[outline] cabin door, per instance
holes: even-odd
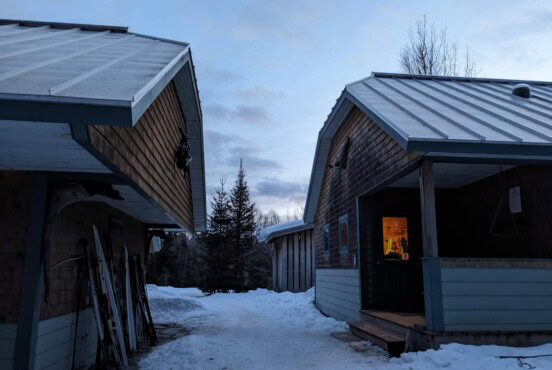
[[[374,303],[377,308],[384,309],[413,312],[423,309],[423,298],[422,294],[423,286],[421,259],[421,246],[419,208],[418,197],[410,197],[410,192],[397,189],[398,194],[390,199],[377,199],[371,219],[373,232],[372,244],[374,260]]]

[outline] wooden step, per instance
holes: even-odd
[[[389,331],[392,331],[400,335],[405,336],[409,328],[413,327],[416,325],[421,326],[425,326],[425,321],[422,315],[401,313],[373,310],[360,310],[361,317],[361,321],[365,321],[373,325]]]
[[[397,357],[404,352],[406,342],[405,337],[397,333],[375,326],[370,323],[362,321],[353,321],[349,323],[349,328],[352,334],[358,337],[369,341],[387,351],[392,357]]]

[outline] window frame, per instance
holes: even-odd
[[[339,243],[339,251],[340,255],[347,255],[349,254],[349,250],[350,236],[348,224],[348,214],[343,214],[345,215],[341,215],[338,219],[338,223]],[[342,234],[341,230],[342,224],[345,224],[346,226],[347,241],[347,245],[343,247],[342,244]]]

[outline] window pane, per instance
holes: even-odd
[[[347,248],[348,246],[348,224],[346,219],[341,221],[340,222],[340,248]]]
[[[323,231],[323,235],[324,251],[329,251],[330,245],[330,244],[329,225],[325,224],[322,229]]]
[[[383,217],[383,235],[384,259],[402,260],[409,260],[408,243],[408,234],[407,217]]]

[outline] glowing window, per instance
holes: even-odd
[[[409,260],[408,232],[407,217],[383,217],[383,238],[384,258],[392,260]]]

